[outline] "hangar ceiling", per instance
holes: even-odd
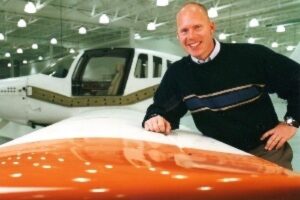
[[[99,46],[108,46],[134,40],[134,36],[140,35],[140,40],[146,40],[150,41],[165,38],[174,38],[176,33],[175,22],[175,15],[178,10],[185,0],[169,0],[169,5],[165,6],[156,6],[156,0],[50,0],[31,0],[37,6],[37,12],[32,15],[23,11],[28,0],[0,0],[0,33],[4,35],[4,40],[0,40],[0,61],[5,59],[19,62],[26,60],[29,62],[35,62],[40,55],[44,58],[62,55],[68,53],[72,48],[76,51],[80,49]],[[272,42],[277,42],[278,46],[275,51],[288,55],[287,46],[296,46],[300,40],[300,0],[209,0],[199,1],[209,8],[213,7],[217,8],[218,13],[218,17],[212,19],[217,23],[217,30],[216,37],[223,32],[227,37],[223,42],[246,42],[250,37],[254,38],[255,43],[263,44],[271,48]],[[102,14],[106,14],[110,20],[109,24],[99,24],[99,18]],[[248,23],[252,18],[256,18],[260,24],[258,27],[251,28]],[[17,27],[17,23],[22,17],[27,23],[27,27],[23,28]],[[151,22],[155,22],[156,26],[156,30],[148,31],[146,26]],[[276,29],[278,25],[285,25],[286,32],[277,33]],[[87,29],[87,33],[83,35],[78,33],[78,29],[83,26]],[[50,43],[51,38],[56,38],[58,42],[55,46]],[[24,49],[22,54],[15,53],[18,48]],[[37,44],[39,49],[32,49],[32,44]],[[5,53],[10,53],[11,57],[5,57]]]

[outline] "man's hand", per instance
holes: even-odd
[[[165,119],[159,115],[157,115],[151,118],[146,121],[145,120],[144,126],[145,130],[150,131],[161,133],[162,133],[166,135],[170,134],[171,130],[171,126],[169,122]]]
[[[284,144],[286,142],[290,139],[296,134],[297,130],[297,128],[288,125],[284,123],[279,123],[277,126],[263,134],[261,138],[259,139],[263,140],[267,138],[269,138],[268,139],[266,143],[265,149],[271,151],[269,150],[277,149],[281,148]]]

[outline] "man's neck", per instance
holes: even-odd
[[[204,63],[214,59],[216,57],[220,50],[220,44],[215,38],[213,41],[213,47],[211,51],[208,56],[204,59],[200,58],[198,58],[191,56],[192,60],[197,63]]]

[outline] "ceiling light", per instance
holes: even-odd
[[[23,60],[22,62],[23,64],[27,64],[29,62],[27,60]]]
[[[147,29],[147,30],[151,31],[156,30],[156,26],[155,22],[150,22],[149,24],[148,22]]]
[[[258,27],[259,26],[259,22],[256,18],[252,18],[249,23],[249,27]]]
[[[134,35],[134,39],[139,40],[137,39],[141,39],[141,37],[139,33],[137,33]]]
[[[157,0],[156,3],[157,6],[167,6],[169,3],[169,1],[167,0]]]
[[[8,63],[7,66],[10,67],[13,65],[10,63]]]
[[[36,13],[37,10],[35,5],[31,2],[30,1],[25,5],[24,10],[27,14],[28,13],[33,14],[31,13]]]
[[[7,58],[12,56],[11,55],[9,52],[6,52],[5,54],[5,58],[6,56]]]
[[[287,46],[286,49],[288,51],[292,51],[294,48],[294,46]]]
[[[23,52],[22,48],[19,48],[15,51],[19,54],[22,54]]]
[[[108,24],[110,21],[109,17],[105,14],[102,14],[99,19],[99,23],[102,24]]]
[[[278,43],[276,42],[272,42],[271,47],[273,48],[277,48],[278,47]]]
[[[216,8],[214,7],[210,8],[208,10],[208,15],[210,18],[214,18],[218,17],[218,13]]]
[[[224,33],[220,33],[219,36],[220,41],[221,40],[225,40],[227,37],[228,36]]]
[[[21,18],[18,22],[17,25],[18,27],[23,28],[27,26],[27,24],[25,20]]]
[[[57,39],[56,38],[52,38],[50,41],[50,43],[54,45],[57,44]]]
[[[38,49],[38,45],[35,43],[33,44],[32,45],[32,49]]]
[[[40,56],[39,55],[38,60],[43,60],[43,58],[44,57]]]
[[[3,34],[4,33],[0,33],[0,40],[4,40],[5,38]]]
[[[74,54],[75,52],[75,51],[72,47],[69,51],[69,53]]]
[[[276,29],[276,32],[281,33],[281,32],[285,32],[285,28],[284,25],[278,25]]]
[[[85,27],[81,26],[78,31],[79,34],[86,34],[87,33],[87,29]]]
[[[253,44],[255,43],[255,38],[250,37],[248,40],[248,43]]]

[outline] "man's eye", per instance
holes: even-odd
[[[202,27],[201,26],[197,26],[196,25],[195,30],[201,30]]]
[[[185,34],[189,31],[186,30],[181,30],[181,34]]]

